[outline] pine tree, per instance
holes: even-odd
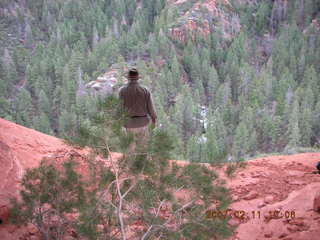
[[[190,164],[183,166],[168,161],[172,147],[172,141],[167,132],[157,128],[152,132],[146,154],[126,155],[116,161],[111,154],[111,150],[125,153],[132,138],[121,131],[126,115],[119,111],[119,101],[113,96],[98,102],[98,111],[94,118],[86,126],[82,126],[78,136],[72,144],[92,147],[93,152],[84,163],[88,165],[86,182],[76,170],[77,164],[71,159],[64,164],[63,169],[44,161],[39,168],[29,170],[23,179],[22,200],[12,200],[14,220],[19,223],[34,223],[45,239],[64,239],[71,225],[78,236],[90,239],[104,239],[113,237],[119,239],[147,239],[163,237],[167,239],[193,239],[200,238],[206,240],[213,238],[225,238],[231,236],[231,229],[225,220],[206,218],[207,212],[213,201],[218,203],[217,209],[222,210],[228,207],[230,200],[229,192],[219,183],[212,184],[219,177],[206,167],[198,164]],[[77,213],[73,220],[66,219],[63,224],[58,224],[52,229],[51,221],[47,222],[43,219],[62,219],[70,213]],[[144,227],[129,236],[128,227],[137,224]],[[99,153],[102,157],[109,157],[107,161],[111,166],[106,166],[104,161],[97,161],[96,157]],[[181,191],[189,191],[187,199],[181,199],[176,196]],[[48,211],[42,211],[47,206],[52,211],[50,216]],[[86,171],[82,163],[81,172]]]
[[[44,113],[48,116],[50,116],[51,112],[51,109],[49,100],[46,94],[43,90],[40,90],[39,97],[39,98],[38,102],[40,111]]]
[[[173,120],[179,127],[179,134],[182,138],[185,145],[185,147],[190,137],[196,132],[197,132],[196,125],[195,114],[196,110],[196,106],[192,98],[192,96],[190,90],[188,86],[183,86],[182,93],[177,98],[177,100],[175,106],[175,111],[173,116]]]
[[[268,2],[261,2],[261,5],[260,3],[255,18],[255,27],[256,31],[258,34],[262,34],[264,30],[268,27],[269,23],[269,19],[271,14],[271,4]]]
[[[15,105],[15,119],[17,123],[27,127],[31,127],[32,125],[32,121],[33,109],[32,100],[29,92],[23,88],[22,88],[17,97]]]
[[[187,146],[187,155],[190,162],[201,162],[206,159],[204,159],[204,150],[205,152],[204,146],[205,145],[198,141],[200,141],[200,137],[198,136],[192,136],[189,140]]]
[[[16,67],[16,66],[10,53],[8,49],[6,47],[4,50],[4,54],[2,58],[2,70],[4,71],[3,74],[3,81],[4,79],[6,83],[4,89],[5,89],[9,92],[6,93],[9,97],[13,89],[14,83],[15,85],[18,81],[18,73]]]
[[[318,94],[320,90],[320,84],[318,82],[317,74],[313,66],[308,66],[305,72],[303,80],[303,84],[304,86],[308,86],[312,89],[314,96],[318,95]]]
[[[312,136],[313,138],[317,138],[318,135],[319,137],[320,131],[320,102],[318,99],[317,105],[316,103],[315,108],[313,112],[312,113]]]
[[[216,70],[213,65],[212,65],[209,71],[207,86],[205,90],[206,90],[207,102],[209,106],[209,104],[213,104],[212,106],[214,109],[215,104],[213,101],[216,95],[217,90],[218,92],[219,82],[219,77]]]
[[[59,132],[60,132],[62,137],[67,138],[71,138],[75,136],[75,131],[77,126],[76,123],[76,116],[74,112],[69,112],[65,110],[63,110],[60,116],[59,121]]]
[[[310,108],[308,107],[304,108],[302,108],[302,113],[301,111],[299,122],[300,136],[300,141],[301,145],[306,147],[310,147],[310,141],[312,133],[312,112]]]
[[[173,52],[171,68],[172,76],[174,82],[175,88],[179,91],[177,92],[181,91],[182,82],[181,81],[181,74],[180,65],[179,63],[176,55],[175,52]]]
[[[11,113],[10,102],[6,99],[2,97],[0,97],[0,117],[3,118],[7,119],[8,120],[13,121],[12,116],[11,118]],[[1,82],[0,84],[1,86]]]
[[[204,162],[215,163],[220,163],[218,162],[222,160],[220,159],[218,159],[221,149],[219,149],[219,144],[216,133],[215,133],[214,129],[213,129],[209,127],[206,134],[207,140],[205,146],[205,157]]]
[[[224,122],[222,116],[220,108],[217,108],[213,113],[212,118],[209,114],[208,118],[209,124],[208,122],[208,127],[213,129],[213,131],[217,138],[220,154],[228,151],[229,150],[228,147],[229,146],[228,139],[228,135],[226,127]]]
[[[41,112],[39,116],[34,118],[34,122],[33,125],[35,129],[41,132],[48,134],[52,134],[51,126],[50,125],[50,121],[46,113],[42,112]]]
[[[26,26],[25,37],[25,46],[28,48],[32,48],[33,46],[33,35],[31,27],[29,23],[27,22]]]
[[[201,158],[202,162],[207,162],[216,164],[225,161],[225,158],[229,149],[226,148],[228,148],[227,137],[227,132],[220,113],[219,109],[217,109],[213,114],[212,116],[208,115],[208,124],[205,135],[204,134],[205,143],[203,144],[204,148],[203,153],[204,151],[204,157]]]
[[[232,150],[234,158],[238,160],[245,157],[248,153],[249,147],[250,147],[249,144],[250,140],[249,139],[250,136],[246,125],[244,122],[240,122],[236,129],[235,134],[233,145],[233,150]]]
[[[289,141],[287,147],[292,148],[294,148],[300,145],[300,138],[301,138],[299,126],[299,116],[300,112],[299,107],[299,102],[297,98],[296,97],[293,103],[292,110],[290,117],[288,129],[288,135]]]
[[[252,68],[249,64],[245,63],[242,66],[239,71],[240,75],[239,94],[239,98],[240,96],[247,101],[249,95],[250,89],[251,91],[250,87],[252,83],[254,75],[253,69]]]

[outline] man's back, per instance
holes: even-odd
[[[148,114],[150,116],[153,122],[155,122],[157,117],[153,105],[152,98],[150,92],[146,88],[142,86],[136,81],[129,81],[129,83],[120,89],[119,93],[119,97],[123,100],[124,107],[128,110],[129,120],[127,124],[126,123],[126,128],[136,128],[146,126],[149,122]]]

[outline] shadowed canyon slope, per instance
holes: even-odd
[[[234,178],[226,178],[224,168],[216,170],[226,181],[232,192],[234,201],[229,210],[242,211],[246,214],[241,219],[233,216],[229,222],[233,225],[239,225],[236,231],[236,235],[230,239],[235,240],[260,240],[269,239],[302,240],[315,240],[320,238],[320,213],[315,211],[320,208],[320,174],[312,174],[316,164],[320,159],[320,153],[305,153],[288,156],[272,156],[249,161],[246,167],[236,170]],[[0,218],[4,221],[0,226],[0,239],[36,239],[35,229],[30,226],[23,228],[17,228],[7,223],[9,197],[17,196],[19,188],[19,182],[27,168],[37,166],[43,157],[49,158],[53,156],[56,162],[63,161],[67,156],[74,155],[80,157],[89,151],[72,148],[64,144],[62,140],[24,127],[0,118],[0,173],[2,180],[0,184]],[[269,211],[273,212],[277,210],[284,214],[288,212],[295,212],[295,218],[283,217],[270,219]]]

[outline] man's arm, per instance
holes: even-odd
[[[155,127],[157,119],[157,117],[154,107],[152,97],[149,91],[147,93],[147,107],[148,113],[150,116],[152,120],[153,127]]]
[[[119,112],[121,115],[125,113],[124,101],[123,90],[122,92],[123,88],[121,87],[118,94],[118,97],[120,100]]]

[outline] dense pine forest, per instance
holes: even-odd
[[[320,0],[190,0],[184,1],[144,0],[0,0],[0,117],[57,137],[75,136],[81,125],[90,125],[90,118],[96,111],[96,94],[81,94],[83,85],[95,80],[106,72],[116,68],[121,76],[125,75],[124,69],[133,66],[137,67],[142,77],[141,84],[151,90],[159,119],[158,126],[169,131],[175,143],[174,159],[186,159],[197,162],[213,162],[249,158],[258,154],[278,152],[290,153],[317,146],[320,140]]]

